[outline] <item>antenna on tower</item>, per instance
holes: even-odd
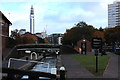
[[[47,33],[47,29],[46,31],[47,27],[47,24],[44,28],[44,32]]]
[[[10,19],[10,13],[8,13],[9,17],[9,21]]]

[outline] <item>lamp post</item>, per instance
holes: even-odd
[[[26,49],[25,53],[30,54],[32,52],[27,50]],[[28,60],[28,56],[26,56],[26,60]]]
[[[31,51],[27,51],[26,49],[25,53],[31,53]]]
[[[86,54],[86,41],[87,40],[83,39],[82,48],[82,54]]]
[[[87,40],[83,39],[83,43],[84,42]]]

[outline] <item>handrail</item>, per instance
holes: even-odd
[[[35,59],[37,59],[37,54],[34,52],[31,53],[31,59],[33,59],[33,56],[32,55],[35,54]]]

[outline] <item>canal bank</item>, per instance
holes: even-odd
[[[96,79],[100,80],[98,79],[103,80],[118,80],[119,74],[120,73],[119,70],[119,65],[118,64],[120,63],[118,59],[120,58],[118,58],[119,56],[114,54],[114,53],[107,52],[107,56],[110,56],[110,59],[108,64],[104,72],[103,76],[95,76],[91,73],[79,63],[77,61],[71,57],[73,54],[62,54],[62,58],[61,56],[62,63],[65,67],[67,72],[66,73],[66,77],[69,78],[73,78],[71,79],[75,78],[79,79],[84,78],[83,80],[90,79]],[[80,54],[75,54],[78,55]]]

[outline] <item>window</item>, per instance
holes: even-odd
[[[2,23],[0,25],[3,26],[6,24]]]

